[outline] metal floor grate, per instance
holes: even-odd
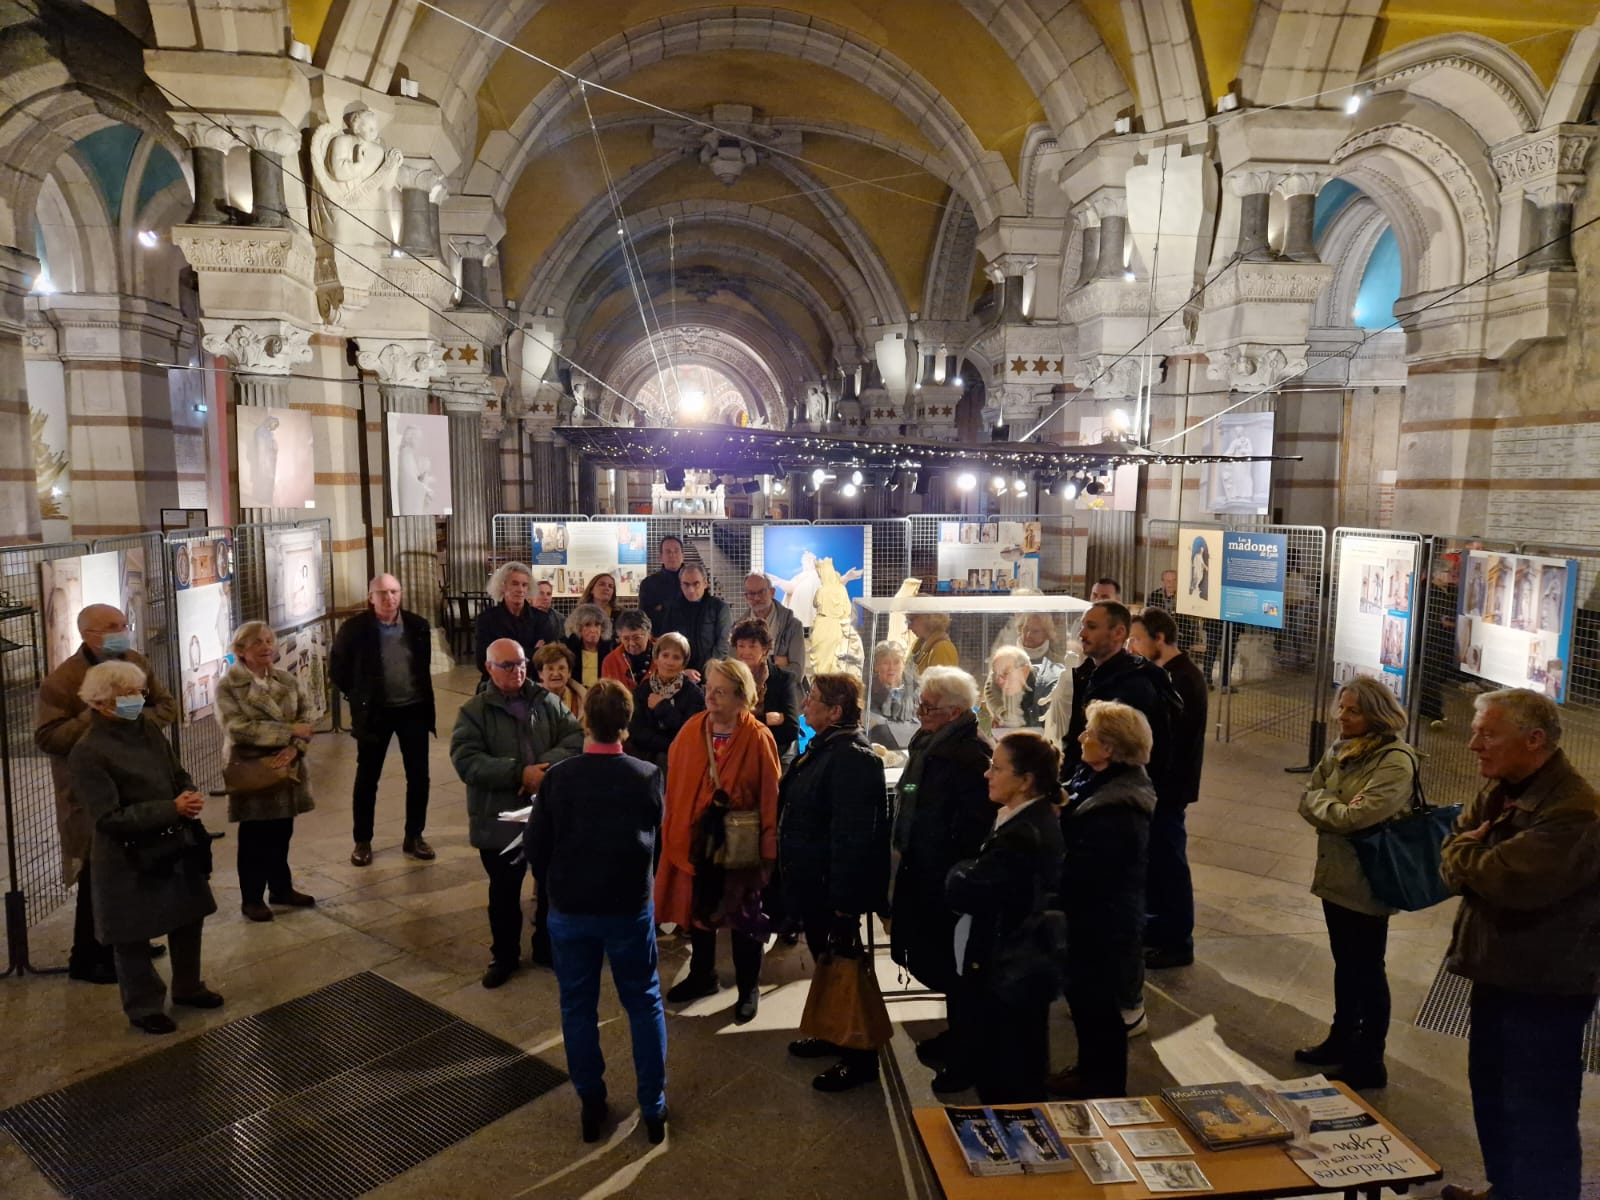
[[[1416,1027],[1461,1038],[1467,1037],[1470,1025],[1469,1005],[1471,982],[1466,978],[1450,973],[1442,962],[1415,1018]],[[1583,1054],[1586,1072],[1600,1075],[1600,1011],[1596,1011],[1584,1033]]]
[[[84,1200],[295,1197],[299,1200],[340,1200],[361,1195],[565,1081],[566,1074],[368,971],[0,1112],[2,1124],[60,1192]]]

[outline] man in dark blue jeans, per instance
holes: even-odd
[[[1441,870],[1445,882],[1462,894],[1446,965],[1472,981],[1469,1075],[1477,1132],[1490,1188],[1486,1193],[1451,1184],[1442,1191],[1442,1200],[1579,1200],[1582,1172],[1579,1115],[1583,1076],[1582,1041],[1600,989],[1600,797],[1560,751],[1561,712],[1551,699],[1520,687],[1479,695],[1469,745],[1488,784],[1464,809],[1456,831],[1443,847]]]

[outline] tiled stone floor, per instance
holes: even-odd
[[[783,1049],[799,1019],[811,960],[801,949],[781,949],[767,960],[762,1013],[746,1028],[731,1025],[732,990],[669,1016],[671,1134],[664,1147],[651,1148],[636,1128],[625,1020],[607,986],[601,1012],[618,1133],[593,1148],[580,1143],[571,1088],[557,1089],[374,1192],[384,1198],[678,1196],[707,1192],[723,1200],[917,1195],[926,1184],[897,1113],[934,1100],[911,1038],[937,1030],[938,1003],[914,998],[890,1005],[899,1025],[884,1084],[840,1096],[820,1096],[808,1084],[816,1065],[789,1061]],[[324,735],[313,748],[317,810],[299,820],[292,856],[298,885],[319,898],[319,906],[257,926],[239,916],[230,842],[224,842],[214,885],[221,911],[206,924],[206,979],[229,998],[224,1010],[178,1016],[188,1032],[267,1007],[359,970],[371,969],[534,1053],[562,1062],[555,980],[548,971],[525,971],[496,992],[478,986],[488,943],[482,868],[466,840],[463,788],[448,764],[448,728],[475,675],[460,669],[438,679],[442,733],[433,750],[430,837],[440,854],[436,863],[414,863],[400,855],[402,775],[396,753],[382,789],[374,865],[363,870],[349,866],[348,810],[355,754],[348,738]],[[1318,902],[1308,893],[1315,838],[1293,811],[1303,777],[1283,774],[1283,766],[1304,760],[1304,749],[1259,737],[1210,750],[1202,804],[1190,811],[1191,851],[1199,909],[1197,965],[1152,975],[1147,994],[1153,1037],[1134,1043],[1131,1085],[1136,1092],[1252,1071],[1283,1077],[1298,1074],[1289,1051],[1319,1038],[1331,1011],[1331,970]],[[1417,1029],[1410,1023],[1441,957],[1454,907],[1394,918],[1389,959],[1395,1018],[1390,1043],[1391,1086],[1373,1101],[1445,1165],[1450,1179],[1475,1182],[1481,1170],[1465,1085],[1465,1041]],[[127,1028],[113,990],[46,976],[0,981],[0,1107],[168,1045]],[[0,1141],[0,1196],[30,1200],[54,1194],[15,1145]],[[61,962],[70,936],[70,913],[60,911],[32,931],[35,962]],[[1600,1146],[1600,1088],[1590,1084],[1584,1107],[1585,1142]],[[1053,1055],[1059,1067],[1073,1058],[1070,1021],[1056,1012]],[[686,966],[687,944],[669,939],[663,946],[663,973],[669,983]],[[1585,1196],[1600,1197],[1600,1152],[1590,1152]],[[895,986],[894,967],[880,964],[886,988]]]

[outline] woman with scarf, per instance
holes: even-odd
[[[656,641],[653,673],[634,689],[634,711],[630,722],[627,749],[630,754],[666,769],[670,747],[687,720],[705,709],[704,695],[699,685],[691,679],[685,669],[689,654],[689,643],[681,634],[664,633]]]
[[[613,624],[618,646],[606,657],[602,665],[602,677],[622,682],[631,695],[651,672],[653,656],[652,626],[649,618],[641,609],[627,609],[620,613]]]
[[[979,731],[974,708],[979,698],[976,680],[957,667],[931,667],[921,676],[921,697],[916,711],[920,727],[910,743],[908,760],[898,787],[898,805],[893,830],[893,847],[898,856],[890,926],[892,958],[931,990],[946,994],[952,1029],[962,1025],[954,943],[957,916],[946,901],[945,880],[956,863],[976,856],[994,821],[986,777],[993,751]],[[959,1091],[971,1086],[970,1066],[964,1061],[956,1036],[948,1032],[923,1042],[916,1053],[925,1064],[943,1067],[933,1082],[935,1092]]]
[[[733,1018],[738,1025],[754,1019],[759,1005],[759,977],[768,921],[761,907],[761,890],[775,868],[778,846],[777,814],[780,768],[776,745],[767,727],[750,712],[756,700],[756,684],[746,665],[734,659],[712,659],[705,667],[705,711],[687,719],[672,744],[668,760],[662,851],[655,887],[656,919],[690,929],[692,956],[688,974],[668,992],[668,1002],[682,1003],[714,994],[719,988],[715,962],[717,931],[725,925],[730,931],[738,995]],[[741,868],[717,866],[705,861],[707,822],[749,810],[759,814],[759,864]]]
[[[1392,692],[1377,680],[1362,676],[1341,687],[1336,702],[1340,737],[1318,763],[1299,805],[1299,814],[1318,830],[1318,851],[1311,892],[1322,900],[1334,965],[1335,1012],[1331,1031],[1320,1044],[1295,1051],[1296,1060],[1320,1067],[1334,1067],[1325,1074],[1354,1088],[1385,1087],[1387,1075],[1383,1060],[1390,1014],[1390,999],[1385,960],[1389,915],[1397,911],[1375,898],[1349,836],[1387,821],[1405,810],[1411,802],[1417,766],[1415,751],[1401,738],[1408,718]]]
[[[750,618],[735,624],[731,636],[735,657],[749,668],[756,684],[757,696],[754,711],[773,736],[784,767],[793,761],[794,747],[800,733],[799,722],[800,707],[795,676],[771,661],[771,638],[764,619]]]
[[[1148,832],[1157,797],[1145,768],[1150,758],[1153,738],[1147,718],[1135,708],[1118,702],[1093,701],[1087,706],[1087,725],[1080,737],[1081,763],[1066,785],[1068,798],[1060,816],[1065,855],[1061,876],[1060,902],[1067,922],[1066,993],[1078,1039],[1079,1064],[1050,1078],[1051,1092],[1080,1099],[1126,1095],[1128,1032],[1122,1017],[1120,997],[1129,980],[1142,972]]]
[[[958,667],[959,653],[949,634],[952,619],[948,613],[914,613],[907,618],[907,629],[915,637],[910,650],[913,668],[918,678],[933,666]]]

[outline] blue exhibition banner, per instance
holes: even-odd
[[[1224,535],[1221,600],[1221,618],[1228,621],[1277,629],[1283,628],[1283,613],[1287,535],[1228,531]]]

